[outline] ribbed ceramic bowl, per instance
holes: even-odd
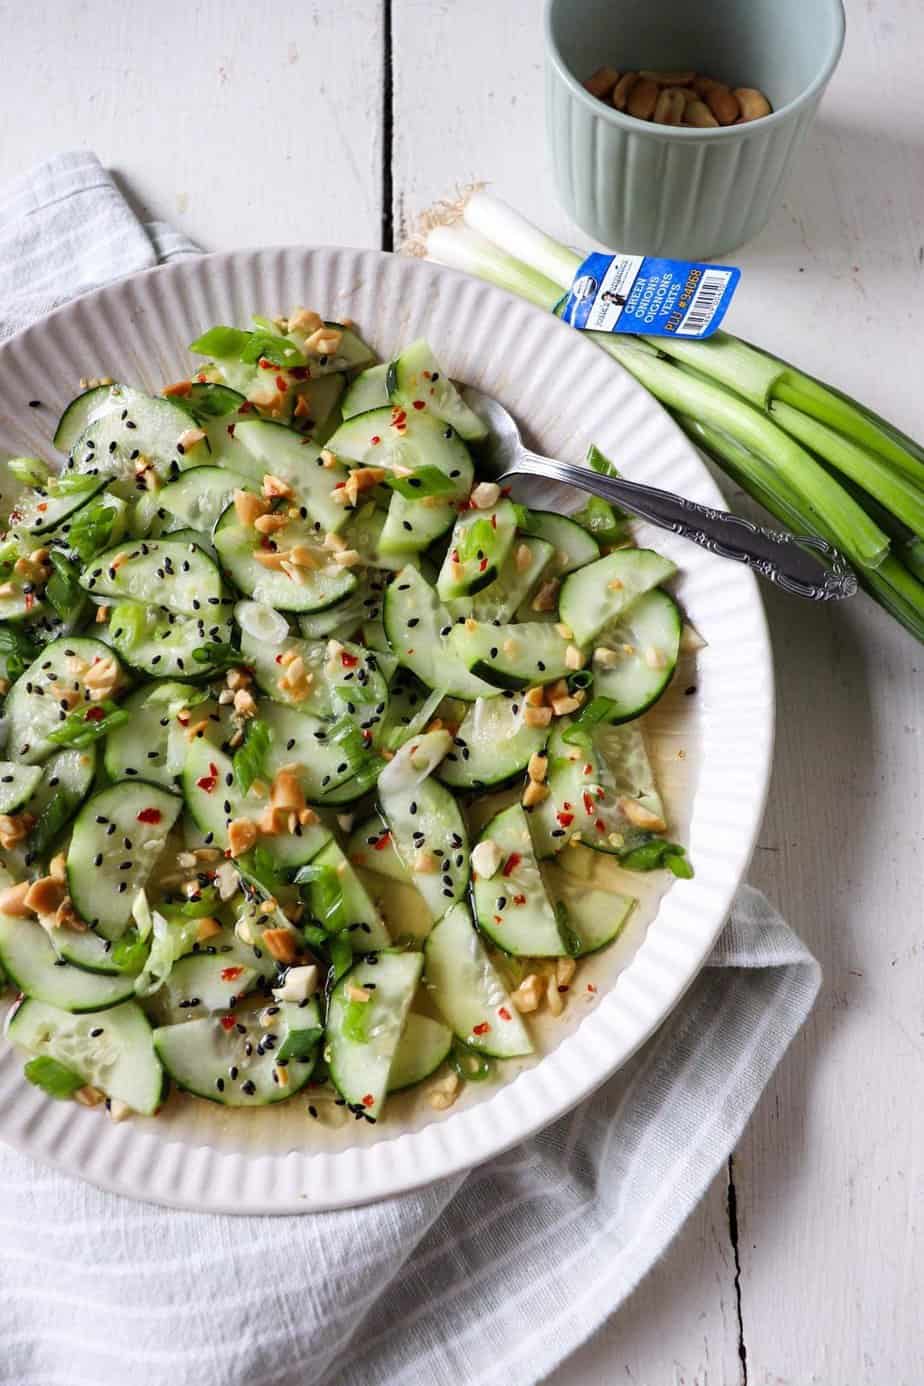
[[[845,27],[842,0],[546,0],[546,115],[554,173],[562,206],[591,238],[620,251],[692,259],[720,256],[758,234],[778,201],[787,170],[840,57]],[[582,83],[603,64],[620,71],[694,71],[738,87],[755,87],[765,92],[774,110],[770,116],[742,125],[705,129],[661,126],[629,117],[587,93]]]
[[[704,963],[749,860],[762,812],[771,758],[773,711],[772,667],[762,606],[751,574],[669,534],[639,529],[640,541],[654,541],[681,566],[677,596],[708,643],[663,700],[649,726],[650,742],[676,834],[689,848],[697,876],[666,889],[649,876],[633,926],[616,945],[583,964],[578,977],[598,987],[537,1030],[542,1056],[490,1085],[470,1085],[461,1101],[444,1114],[398,1095],[377,1127],[352,1122],[336,1130],[310,1119],[305,1096],[271,1109],[232,1112],[176,1094],[157,1118],[113,1125],[99,1112],[49,1100],[22,1079],[22,1056],[0,1041],[0,1137],[14,1146],[112,1190],[164,1204],[241,1213],[312,1211],[389,1196],[484,1161],[561,1115],[611,1075],[669,1012]],[[190,372],[185,344],[215,322],[246,324],[252,312],[274,312],[300,302],[320,308],[329,318],[353,317],[382,357],[424,333],[451,374],[498,395],[546,452],[579,462],[592,439],[619,460],[621,470],[715,506],[722,499],[695,452],[655,402],[610,359],[561,323],[491,287],[432,265],[366,250],[285,248],[196,258],[158,269],[84,297],[0,346],[0,455],[48,451],[53,422],[82,375],[106,374],[153,388]],[[688,678],[696,682],[696,696],[684,696]]]

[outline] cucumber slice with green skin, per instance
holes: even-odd
[[[86,485],[77,490],[60,493],[51,485],[47,492],[40,492],[16,505],[19,517],[16,521],[17,530],[36,538],[51,534],[61,528],[103,490],[107,483],[106,477],[86,477]]]
[[[245,1034],[237,1027],[245,1021],[239,1016],[234,1017],[235,1023],[226,1029],[222,1017],[213,1016],[158,1028],[154,1033],[154,1047],[165,1069],[180,1088],[195,1095],[229,1107],[255,1107],[271,1105],[288,1099],[303,1089],[313,1073],[315,1059],[279,1061],[279,1053],[288,1035],[285,1025],[264,1030],[256,1018],[245,1025]],[[279,1082],[280,1068],[287,1076],[287,1081]]]
[[[379,744],[392,751],[396,750],[412,736],[420,734],[435,715],[444,698],[440,691],[430,692],[412,675],[405,670],[400,670],[390,686],[387,714],[380,727]]]
[[[359,414],[387,407],[390,404],[386,378],[388,370],[388,363],[380,363],[365,370],[349,385],[341,401],[341,412],[343,420],[348,420]]]
[[[437,593],[445,601],[471,596],[494,583],[512,550],[516,528],[516,510],[509,500],[502,498],[493,508],[484,510],[465,510],[456,520],[449,546],[437,579]]]
[[[676,668],[683,623],[682,615],[676,603],[667,593],[655,588],[635,600],[621,618],[607,625],[599,634],[591,665],[594,676],[593,696],[607,698],[614,704],[609,721],[622,722],[637,718],[657,701],[666,689]]]
[[[208,534],[189,528],[183,527],[165,531],[165,536],[171,541],[187,546],[191,545],[202,551],[210,561],[218,567],[219,563],[217,552],[214,547]]]
[[[406,884],[414,884],[414,879],[395,849],[393,837],[387,823],[378,814],[374,814],[354,829],[347,843],[347,854],[352,864],[390,879]]]
[[[0,814],[12,814],[25,805],[31,798],[42,778],[42,767],[32,765],[19,765],[5,761],[0,761]]]
[[[600,557],[599,545],[593,537],[572,519],[552,512],[528,509],[519,519],[519,527],[522,532],[550,543],[554,551],[545,575],[560,577],[592,562]]]
[[[431,776],[451,746],[449,732],[435,731],[413,738],[400,749],[379,776],[377,788],[381,813],[389,827],[396,850],[434,919],[439,919],[453,903],[463,896],[469,880],[469,857],[467,829],[453,794]],[[418,852],[426,852],[431,859],[425,869],[416,869],[419,864]]]
[[[48,860],[60,835],[91,789],[96,769],[96,746],[90,746],[81,750],[66,748],[59,750],[43,764],[41,778],[29,804],[29,812],[35,816],[36,822],[28,841],[29,850],[34,853],[37,860]]]
[[[355,766],[345,754],[341,745],[329,737],[330,724],[310,714],[270,703],[260,706],[259,716],[271,733],[271,746],[266,758],[267,777],[272,778],[283,765],[298,763],[300,781],[307,799],[312,802],[323,802],[331,790],[346,783],[355,773]],[[232,794],[231,799],[237,810],[232,816],[259,817],[266,803],[251,796],[239,800]],[[208,756],[196,757],[196,764],[203,774],[208,774],[207,767],[201,771],[202,764],[215,758],[210,751]],[[224,767],[225,756],[218,764]]]
[[[356,587],[341,602],[321,612],[307,613],[298,618],[299,629],[307,640],[317,640],[329,637],[344,640],[353,635],[362,623],[379,618],[386,585],[385,576],[374,568],[366,568],[361,573]]]
[[[170,789],[174,787],[185,758],[185,730],[177,721],[174,709],[181,710],[189,698],[196,700],[193,721],[198,722],[214,713],[217,719],[217,705],[211,700],[199,703],[200,691],[193,685],[166,680],[159,683],[144,685],[128,696],[122,704],[130,719],[109,733],[105,742],[104,765],[110,780],[142,778]],[[210,740],[222,739],[223,729],[220,720],[210,722],[208,734]]]
[[[214,531],[213,540],[221,561],[239,590],[254,599],[282,611],[305,612],[326,609],[345,598],[357,586],[357,577],[347,568],[338,566],[327,551],[320,547],[316,531],[307,521],[293,520],[275,535],[278,549],[285,550],[296,544],[310,548],[320,566],[314,569],[300,568],[296,577],[281,569],[267,568],[256,560],[254,553],[260,549],[258,533],[238,521],[235,509],[231,504],[223,514]]]
[[[203,615],[196,618],[182,618],[167,609],[133,601],[124,601],[112,609],[109,625],[111,646],[126,664],[154,678],[199,676],[209,672],[211,665],[196,658],[194,652],[205,648],[210,644],[222,644],[228,641],[231,631],[224,614],[226,607],[203,606]]]
[[[307,354],[307,372],[312,380],[322,378],[333,372],[361,370],[375,363],[376,355],[355,330],[336,321],[325,321],[325,327],[335,329],[342,335],[335,354],[318,356],[311,353]],[[301,351],[305,333],[289,332],[287,336]]]
[[[570,574],[562,584],[559,596],[560,619],[572,629],[576,643],[585,644],[593,640],[608,623],[620,617],[638,597],[676,574],[676,565],[653,550],[627,548],[616,551]]]
[[[284,424],[264,419],[245,419],[236,424],[234,438],[246,451],[252,464],[248,473],[259,485],[265,474],[272,474],[292,487],[296,495],[296,503],[306,506],[311,518],[319,522],[325,532],[338,531],[345,525],[349,513],[347,508],[333,500],[332,493],[339,484],[345,483],[347,476],[346,470],[338,465],[327,467],[321,459],[321,450],[314,442]]]
[[[339,406],[346,384],[346,376],[342,373],[334,373],[298,387],[297,394],[306,401],[309,412],[304,418],[295,417],[296,427],[322,447],[343,419]]]
[[[541,858],[556,854],[577,832],[586,847],[620,858],[649,843],[665,829],[663,805],[654,780],[641,729],[635,722],[596,727],[592,738],[573,745],[563,740],[567,727],[558,722],[549,740],[547,782],[551,794],[531,814],[530,820],[537,853]],[[652,827],[641,828],[628,817],[626,810],[649,817]]]
[[[91,930],[80,932],[69,929],[57,929],[51,941],[58,956],[66,962],[90,974],[98,974],[109,977],[117,976],[128,977],[133,987],[143,962],[139,962],[137,954],[132,958],[121,953],[120,949]],[[132,935],[126,935],[122,941],[129,941]]]
[[[515,803],[492,819],[484,829],[480,842],[494,842],[502,853],[498,869],[491,878],[474,875],[473,896],[479,929],[503,951],[516,956],[549,957],[567,956],[569,952],[553,907],[548,897],[533,848],[526,814],[521,805]]]
[[[478,621],[507,623],[513,620],[521,605],[532,591],[552,559],[554,551],[551,544],[546,541],[530,537],[518,537],[494,581],[472,598],[463,598],[447,603],[452,618],[471,617]],[[528,551],[528,561],[520,557],[520,549]],[[522,619],[530,620],[528,615]]]
[[[6,581],[13,590],[8,595],[0,598],[0,624],[12,623],[43,616],[47,610],[46,604],[37,599],[32,589],[33,585],[25,578],[14,574]],[[24,589],[27,585],[31,588],[28,594]]]
[[[52,1057],[110,1098],[123,1102],[134,1111],[144,1115],[153,1115],[163,1100],[166,1090],[164,1074],[154,1049],[151,1026],[140,1006],[135,1001],[127,1001],[109,1009],[77,1015],[41,1001],[26,999],[18,1006],[8,1022],[7,1039],[33,1054]]]
[[[68,715],[61,707],[51,685],[59,684],[71,690],[76,682],[84,692],[82,675],[93,662],[112,657],[113,653],[109,646],[94,638],[67,636],[48,644],[16,682],[6,698],[5,711],[9,727],[7,745],[9,753],[20,763],[31,764],[41,763],[60,748],[46,738]]]
[[[482,942],[474,927],[468,906],[461,902],[452,908],[432,930],[424,944],[425,985],[433,1001],[459,1039],[488,1056],[503,1059],[525,1056],[533,1052],[533,1046],[526,1028]]]
[[[348,859],[336,842],[331,841],[312,859],[311,866],[325,868],[336,875],[336,886],[330,908],[331,896],[325,882],[317,880],[302,887],[310,914],[329,931],[339,932],[345,929],[350,931],[356,950],[377,951],[391,946],[391,938],[380,912],[366,891]]]
[[[231,504],[235,490],[255,490],[259,487],[253,480],[230,473],[227,469],[210,464],[189,469],[158,493],[159,504],[187,526],[198,532],[211,532],[221,515]]]
[[[487,437],[487,426],[465,403],[426,342],[421,339],[411,344],[388,365],[386,383],[388,394],[392,402],[410,409],[429,411],[436,418],[452,425],[460,436],[467,441],[478,441]]]
[[[462,500],[471,491],[474,472],[472,462],[466,445],[451,426],[426,413],[408,412],[390,407],[363,412],[345,420],[331,437],[328,446],[339,459],[351,463],[382,467],[392,471],[397,465],[413,471],[420,467],[436,467],[452,484],[452,490],[446,493],[448,500]]]
[[[236,415],[246,403],[245,396],[226,385],[212,381],[196,381],[191,383],[189,393],[184,396],[171,396],[172,400],[191,415],[201,427],[207,427],[211,422],[228,420]]]
[[[392,1061],[387,1093],[391,1094],[416,1085],[428,1078],[444,1063],[452,1046],[453,1032],[448,1026],[437,1020],[413,1012],[408,1015]]]
[[[196,825],[214,845],[224,848],[228,846],[228,825],[233,819],[244,818],[256,821],[261,817],[268,801],[250,794],[242,795],[235,781],[232,759],[218,748],[197,740],[190,745],[182,775],[183,794],[188,809]],[[279,866],[305,865],[330,838],[330,831],[319,822],[305,826],[297,825],[297,831],[268,838],[260,844],[269,850]],[[307,767],[302,765],[302,779],[307,775]]]
[[[419,500],[409,500],[395,492],[390,501],[385,523],[380,536],[378,549],[379,561],[416,554],[426,549],[452,526],[457,514],[456,502],[438,497],[430,497]]]
[[[493,695],[496,690],[483,680],[473,675],[456,655],[448,641],[453,626],[452,619],[434,590],[413,566],[403,568],[386,590],[383,606],[383,625],[390,645],[401,664],[415,674],[428,688],[444,690],[447,695],[469,701]]]
[[[380,953],[375,955],[375,966],[367,959],[361,960],[342,977],[331,993],[327,1022],[326,1049],[332,1081],[352,1109],[375,1120],[380,1116],[386,1099],[393,1061],[422,971],[423,958],[421,953]],[[368,988],[372,994],[367,1002],[350,1001],[349,993],[353,988]]]
[[[466,622],[454,626],[448,638],[449,647],[462,664],[477,677],[498,688],[519,689],[555,681],[574,671],[568,662],[568,651],[576,642],[564,638],[554,626],[540,622],[517,623],[497,626],[492,623]]]
[[[438,767],[437,774],[442,782],[456,789],[471,789],[498,785],[523,772],[532,755],[544,749],[548,734],[548,729],[529,726],[524,720],[525,700],[513,693],[507,692],[498,697],[477,700],[469,709],[453,740],[453,747]]]
[[[599,951],[613,942],[621,934],[638,903],[635,897],[594,887],[584,880],[580,880],[562,869],[557,862],[548,862],[542,868],[543,882],[555,908],[564,908],[568,927],[579,941],[580,947],[574,951],[573,956],[580,957]]]
[[[96,598],[149,602],[155,597],[160,606],[179,615],[193,616],[209,608],[218,609],[223,603],[221,577],[214,563],[195,545],[168,539],[157,539],[109,550],[96,558],[80,577],[81,585]]]
[[[98,417],[117,408],[124,407],[123,402],[125,395],[124,387],[117,384],[98,386],[85,390],[68,403],[61,415],[53,439],[53,445],[60,453],[69,453],[77,440],[90,424]]]
[[[388,511],[378,508],[374,502],[369,502],[353,513],[342,535],[349,545],[359,552],[367,569],[382,569],[394,572],[399,570],[408,562],[418,563],[416,559],[406,553],[396,553],[382,552],[382,537],[388,525]]]
[[[205,1013],[224,1012],[233,1009],[238,999],[252,990],[260,976],[256,970],[229,954],[213,955],[198,953],[185,956],[174,963],[164,988],[163,996],[169,1007],[170,1015],[178,1021],[197,1019]]]
[[[150,459],[160,479],[171,479],[185,468],[208,459],[204,450],[196,457],[196,449],[185,452],[179,438],[191,427],[190,418],[184,410],[165,399],[148,396],[139,391],[122,387],[121,407],[106,411],[92,420],[74,443],[64,470],[65,476],[72,472],[108,478],[118,493],[132,499],[136,490],[135,462],[142,456]]]
[[[182,800],[157,785],[141,781],[127,781],[106,788],[87,801],[76,818],[67,857],[68,889],[78,915],[106,939],[117,940],[131,924],[131,907],[138,890],[144,887],[164,848],[169,833],[182,809]]]
[[[100,1011],[131,998],[134,993],[134,979],[130,976],[105,976],[92,973],[66,963],[62,965],[44,928],[37,921],[0,915],[0,964],[13,984],[28,996],[70,1012]]]
[[[276,644],[267,639],[258,639],[242,626],[241,645],[242,661],[253,670],[257,684],[272,700],[318,717],[329,717],[331,713],[330,691],[325,680],[326,642],[289,637]],[[311,677],[307,696],[300,697],[280,683],[287,667],[282,661],[290,652],[301,659],[306,671]]]

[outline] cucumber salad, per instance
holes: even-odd
[[[302,1094],[313,1117],[322,1096],[362,1121],[378,1121],[391,1093],[424,1082],[432,1107],[448,1108],[463,1087],[534,1051],[531,1016],[562,1013],[582,958],[613,943],[634,910],[633,872],[693,873],[681,845],[671,841],[640,718],[667,688],[679,656],[682,615],[665,586],[676,569],[655,551],[633,548],[626,517],[597,499],[572,517],[524,508],[478,470],[483,428],[423,340],[381,364],[354,328],[304,309],[243,329],[215,326],[192,344],[193,373],[153,397],[127,384],[93,381],[65,408],[53,438],[60,459],[12,458],[1,547],[0,988],[7,988],[6,1038],[26,1053],[25,1075],[52,1097],[105,1106],[113,1118],[158,1112],[169,1084],[227,1107],[267,1106]],[[601,853],[620,865],[626,890],[602,889],[582,867]]]

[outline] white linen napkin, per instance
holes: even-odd
[[[612,1314],[670,1242],[733,1149],[771,1073],[811,1008],[821,982],[819,965],[761,894],[744,886],[707,967],[653,1039],[595,1097],[545,1131],[488,1166],[408,1195],[356,1210],[317,1215],[243,1219],[163,1210],[106,1194],[0,1146],[0,1386],[317,1386],[528,1386],[544,1377]],[[196,248],[161,223],[142,227],[94,156],[84,152],[60,155],[0,193],[0,338],[77,293]]]

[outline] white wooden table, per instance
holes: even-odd
[[[924,1380],[924,1241],[917,1230],[921,1199],[924,912],[921,712],[924,652],[863,599],[845,608],[817,609],[768,594],[780,691],[775,782],[751,877],[773,897],[823,962],[826,983],[816,1011],[771,1085],[737,1153],[664,1261],[607,1327],[555,1375],[557,1386],[707,1386],[749,1382],[753,1386],[919,1386]],[[94,147],[143,213],[168,218],[211,249],[286,242],[335,242],[392,248],[425,205],[472,178],[483,179],[547,228],[582,243],[556,207],[542,137],[541,0],[312,0],[262,13],[249,0],[49,1],[28,7],[0,0],[6,119],[0,138],[0,179],[65,146]],[[920,97],[924,12],[918,0],[850,0],[846,54],[772,226],[735,258],[746,270],[731,326],[857,394],[920,438],[924,436],[920,349],[924,308],[924,155]]]

